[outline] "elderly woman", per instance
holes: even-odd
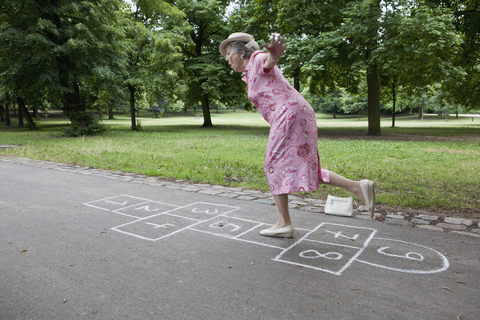
[[[285,49],[284,39],[277,33],[272,34],[271,44],[262,44],[269,52],[262,52],[251,35],[244,33],[233,33],[220,44],[220,52],[226,59],[233,70],[244,73],[243,79],[247,84],[247,91],[248,97],[271,127],[265,156],[264,169],[278,212],[278,222],[268,229],[261,230],[260,234],[266,236],[292,238],[295,230],[290,219],[288,204],[288,194],[295,192],[303,192],[316,190],[320,184],[332,185],[348,190],[360,198],[368,206],[371,218],[373,217],[375,200],[375,184],[370,180],[353,181],[343,177],[329,170],[321,169],[317,145],[318,134],[315,113],[311,107],[299,92],[294,89],[284,77],[276,64]]]

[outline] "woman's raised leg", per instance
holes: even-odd
[[[360,185],[360,181],[356,181],[348,179],[332,171],[329,171],[329,176],[330,180],[329,182],[325,182],[319,181],[322,183],[328,185],[336,186],[349,191],[356,195],[357,196],[365,203],[365,199],[362,192]]]
[[[348,179],[334,172],[329,171],[330,182],[320,182],[327,185],[336,186],[342,188],[351,192],[357,196],[366,204],[369,209],[371,218],[374,216],[375,192],[375,186],[373,182],[368,180],[356,181]]]

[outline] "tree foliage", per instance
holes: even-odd
[[[210,112],[210,105],[215,102],[233,106],[243,104],[247,101],[245,90],[245,85],[241,79],[241,75],[233,72],[218,51],[219,44],[231,34],[227,28],[226,17],[226,9],[231,1],[209,0],[196,1],[190,0],[174,0],[173,3],[186,14],[186,18],[192,29],[185,34],[187,40],[182,46],[182,52],[184,56],[184,68],[182,76],[187,81],[188,89],[185,98],[185,107],[195,107],[201,103],[204,120],[203,127],[213,127]]]
[[[180,44],[186,41],[182,33],[188,30],[184,22],[185,14],[177,8],[165,1],[149,0],[136,0],[132,9],[128,8],[124,13],[128,18],[125,25],[126,63],[123,73],[124,83],[128,89],[131,118],[131,130],[137,130],[135,116],[136,108],[135,101],[141,99],[146,99],[147,105],[154,105],[167,97],[172,101],[183,94],[184,87],[179,76],[179,72],[182,66],[180,62],[182,57],[180,50]]]
[[[115,26],[120,13],[118,9],[124,4],[118,0],[67,1],[61,0],[40,1],[26,0],[4,0],[0,8],[0,53],[2,57],[0,61],[1,81],[18,96],[22,96],[26,103],[41,104],[44,97],[57,101],[61,101],[66,114],[70,116],[79,111],[86,111],[86,102],[87,90],[95,90],[95,86],[88,86],[92,78],[101,77],[105,66],[111,66],[121,59],[122,52],[119,48],[117,41],[122,38],[122,31]]]
[[[455,56],[455,66],[463,69],[466,75],[456,77],[452,75],[449,81],[444,84],[442,88],[445,92],[448,92],[451,103],[464,105],[467,110],[480,110],[480,2],[477,0],[429,0],[428,2],[431,6],[449,9],[452,13],[453,19],[453,23],[458,35],[463,41],[460,48],[460,53]]]

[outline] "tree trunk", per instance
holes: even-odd
[[[296,66],[293,72],[294,87],[299,93],[300,91],[300,73],[301,69],[300,66]]]
[[[137,129],[136,125],[135,110],[135,87],[131,85],[128,85],[128,87],[130,94],[130,104],[131,122],[131,129],[132,131],[136,131]]]
[[[34,107],[32,109],[33,113],[33,117],[36,118],[40,117],[38,115],[38,108]]]
[[[336,103],[334,103],[333,108],[333,118],[336,119]]]
[[[373,64],[368,67],[367,72],[368,99],[368,135],[379,136],[381,135],[380,119],[379,102],[379,83],[377,69],[377,64]]]
[[[22,97],[17,97],[17,102],[19,106],[19,114],[22,113],[24,114],[27,120],[29,127],[30,130],[32,131],[37,129],[36,125],[34,124],[33,120],[28,111],[25,105],[24,101]]]
[[[21,128],[24,126],[23,115],[23,111],[20,107],[19,105],[18,114],[18,127]]]
[[[372,53],[377,47],[377,42],[375,39],[379,31],[374,23],[369,27],[369,39],[366,44],[366,52],[365,61],[367,64],[367,81],[368,103],[368,135],[379,136],[381,135],[380,117],[380,88],[377,68],[377,64],[370,60]],[[369,19],[375,20],[379,19],[380,5],[380,1],[373,1],[370,3],[369,14]]]
[[[393,102],[392,111],[392,128],[395,127],[395,121],[396,103],[396,99],[395,82],[395,77],[392,84],[392,98]]]
[[[203,127],[213,127],[212,120],[211,122],[211,117],[210,113],[208,95],[206,94],[202,94],[201,98],[203,115],[204,117],[204,122],[202,126]]]
[[[423,102],[422,104],[419,108],[419,114],[418,118],[422,119],[420,120],[423,121]]]
[[[108,110],[108,119],[110,120],[114,119],[113,111],[113,107],[109,107]]]
[[[6,126],[10,126],[11,124],[9,108],[9,103],[6,103],[5,106],[5,124]]]
[[[4,120],[4,108],[1,104],[0,106],[0,122],[3,122]]]

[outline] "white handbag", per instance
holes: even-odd
[[[344,216],[353,216],[353,197],[345,198],[328,195],[325,207],[325,214]]]

